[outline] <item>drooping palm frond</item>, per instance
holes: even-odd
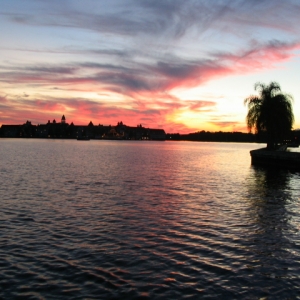
[[[292,103],[293,99],[291,95],[282,93],[279,83],[272,82],[268,85],[259,82],[255,84],[255,89],[258,93],[258,96],[250,96],[244,100],[244,104],[248,104],[248,112],[246,118],[247,126],[250,132],[254,129],[256,134],[263,131],[267,132],[271,144],[272,143],[277,143],[282,141],[289,133],[292,128],[294,121],[294,117],[292,107]]]
[[[248,113],[246,119],[249,132],[253,131],[252,130],[252,128],[254,128],[256,133],[257,133],[260,126],[259,125],[260,114],[261,108],[261,102],[262,102],[260,98],[256,96],[250,96],[244,100],[244,103],[248,105]]]

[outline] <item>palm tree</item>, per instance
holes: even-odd
[[[244,103],[248,105],[248,113],[246,119],[249,132],[251,132],[253,127],[256,133],[266,132],[267,136],[267,149],[274,150],[278,144],[283,142],[285,138],[287,138],[292,128],[294,121],[292,106],[293,97],[291,95],[282,93],[279,83],[272,82],[268,85],[259,82],[255,84],[255,90],[258,91],[258,96],[252,95],[245,99]]]

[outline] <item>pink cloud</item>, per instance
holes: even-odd
[[[272,68],[281,63],[291,59],[295,56],[294,51],[300,49],[300,43],[284,43],[277,41],[272,41],[267,44],[262,45],[258,44],[254,44],[248,49],[241,51],[236,54],[220,53],[214,54],[212,60],[196,61],[189,63],[168,63],[159,63],[153,71],[157,73],[163,78],[162,82],[164,83],[163,88],[169,90],[180,87],[193,87],[217,78],[233,75],[242,74],[242,75]]]
[[[237,54],[231,54],[221,53],[215,55],[217,59],[221,61],[227,65],[232,65],[231,69],[234,74],[240,74],[250,73],[254,71],[258,71],[273,68],[277,65],[281,63],[291,59],[295,57],[294,51],[300,49],[300,42],[296,43],[286,43],[280,42],[275,40],[263,45],[258,43],[254,42],[249,49],[242,51]]]

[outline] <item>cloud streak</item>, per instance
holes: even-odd
[[[230,25],[239,25],[238,32],[249,27],[262,27],[279,29],[288,32],[297,30],[292,26],[300,13],[300,4],[296,1],[287,1],[283,2],[278,0],[268,1],[245,0],[241,1],[216,1],[212,4],[209,0],[197,1],[193,0],[181,1],[177,0],[169,1],[154,1],[150,0],[142,1],[126,1],[111,1],[107,3],[92,1],[93,11],[90,5],[83,6],[77,1],[61,3],[57,1],[43,2],[36,9],[38,13],[28,11],[24,13],[23,4],[17,9],[8,4],[2,15],[19,24],[32,26],[63,27],[78,28],[98,32],[134,36],[141,34],[146,34],[155,36],[167,33],[169,37],[178,38],[184,35],[193,26],[202,31],[207,28],[215,27],[219,30],[227,31]],[[279,16],[283,16],[278,22]]]

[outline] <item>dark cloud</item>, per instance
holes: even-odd
[[[35,73],[61,74],[68,75],[74,74],[76,72],[76,68],[72,67],[65,67],[47,66],[33,66],[29,67],[26,67],[24,70]]]
[[[180,78],[189,77],[197,67],[197,63],[199,67],[199,63],[199,62],[184,63],[186,62],[180,63],[175,62],[171,63],[163,62],[158,62],[157,65],[156,72],[171,78]],[[204,65],[204,63],[200,63],[200,64]]]
[[[77,64],[80,67],[94,69],[101,71],[102,70],[115,70],[119,72],[126,72],[126,73],[130,72],[130,73],[135,71],[136,70],[132,69],[126,67],[122,65],[105,64],[94,62],[85,62]]]
[[[274,39],[268,41],[264,43],[259,42],[255,40],[252,40],[247,49],[240,50],[240,51],[235,53],[221,52],[223,51],[211,53],[211,55],[215,60],[220,61],[235,61],[249,57],[255,55],[258,57],[260,53],[275,53],[280,56],[290,57],[289,51],[291,51],[299,47],[300,43],[300,39],[296,41],[289,42],[277,40],[278,39]]]

